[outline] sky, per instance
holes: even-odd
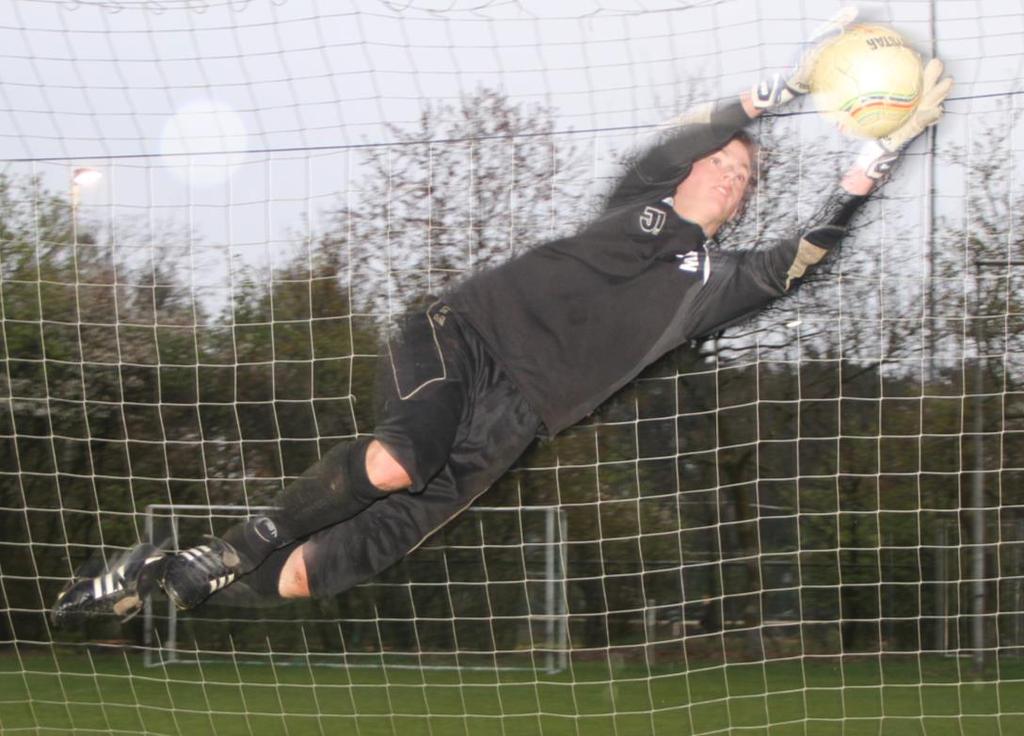
[[[499,87],[515,101],[544,103],[557,111],[557,128],[592,144],[595,172],[603,171],[613,152],[626,147],[673,114],[694,93],[725,98],[747,87],[764,73],[788,67],[801,40],[839,7],[839,3],[804,0],[173,0],[0,0],[0,170],[12,175],[37,174],[55,192],[67,186],[72,171],[86,165],[104,173],[98,185],[81,189],[79,217],[126,236],[125,248],[146,247],[146,230],[126,223],[176,223],[192,233],[196,284],[213,288],[224,273],[206,256],[226,247],[243,258],[274,260],[302,230],[319,228],[321,214],[359,183],[359,149],[394,140],[386,125],[413,125],[424,102],[453,99],[482,86]],[[926,54],[934,46],[957,82],[939,140],[966,143],[984,121],[1020,110],[1024,68],[1024,0],[911,0],[860,4],[863,17],[892,24]],[[798,138],[830,133],[808,105],[799,108]],[[949,175],[943,186],[955,198],[962,183]],[[1019,136],[1013,137],[1011,156],[1019,158]]]

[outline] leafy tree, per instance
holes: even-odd
[[[74,216],[67,198],[45,190],[38,179],[0,176],[0,322],[3,368],[0,380],[6,400],[0,408],[4,446],[0,468],[7,482],[1,484],[0,538],[11,555],[4,554],[7,598],[21,610],[45,610],[69,572],[96,552],[132,545],[139,537],[137,512],[153,498],[165,501],[169,492],[168,451],[163,442],[176,436],[160,431],[168,427],[166,405],[180,389],[180,371],[169,367],[196,364],[192,340],[180,340],[178,324],[189,332],[203,317],[171,264],[161,256],[162,235],[156,234],[152,260],[144,264],[130,263],[118,255],[113,238]],[[40,615],[11,614],[17,637],[44,638]],[[24,579],[36,577],[39,583],[26,584]]]

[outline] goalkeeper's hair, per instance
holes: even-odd
[[[758,188],[760,176],[759,156],[760,146],[758,142],[751,134],[744,130],[740,130],[733,135],[725,145],[733,141],[740,141],[747,150],[751,165],[748,182],[737,214],[733,219],[737,221],[741,219],[748,203]]]
[[[735,140],[741,142],[746,148],[750,159],[751,165],[749,179],[747,185],[747,191],[744,198],[744,203],[757,188],[759,181],[760,168],[759,165],[759,156],[760,146],[758,142],[751,134],[744,130],[740,130],[731,137],[727,143]]]

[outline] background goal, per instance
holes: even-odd
[[[795,48],[839,4],[741,0],[415,0],[336,3],[319,0],[0,0],[0,729],[5,734],[616,734],[1015,734],[1024,729],[1024,355],[1021,145],[1024,9],[1010,0],[876,2],[863,9],[941,56],[958,82],[941,126],[912,147],[894,180],[870,203],[827,272],[752,323],[666,356],[579,426],[534,447],[469,513],[392,571],[338,599],[265,610],[203,610],[174,618],[159,601],[133,622],[94,621],[80,631],[53,631],[45,611],[76,567],[109,559],[175,520],[196,534],[215,531],[230,515],[262,506],[336,441],[373,431],[372,375],[382,328],[417,298],[586,222],[629,151],[690,103],[729,96],[790,62]],[[757,247],[809,216],[854,150],[805,106],[759,121],[761,184],[742,221],[723,237],[724,247]]]
[[[300,665],[437,670],[526,670],[557,674],[566,668],[568,647],[565,580],[564,517],[557,507],[491,507],[475,506],[403,561],[401,568],[325,606],[325,602],[292,604],[274,612],[263,608],[213,606],[181,617],[171,601],[147,599],[143,614],[144,662],[153,667],[183,662],[244,662],[252,664]],[[251,513],[267,512],[272,507],[257,507],[151,504],[145,510],[146,541],[173,551],[190,546],[212,527],[217,532]],[[289,625],[301,609],[302,627]]]

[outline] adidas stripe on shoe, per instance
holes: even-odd
[[[230,544],[218,538],[210,537],[208,542],[182,551],[170,557],[163,572],[162,587],[168,596],[180,610],[188,610],[196,607],[214,593],[231,584],[240,575],[241,563],[239,555]]]

